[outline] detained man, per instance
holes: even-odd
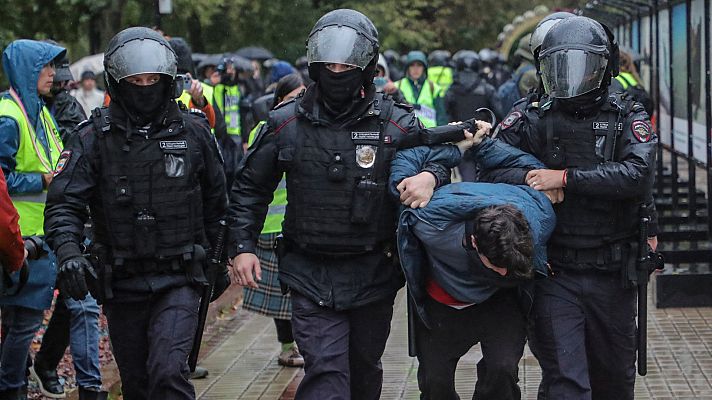
[[[518,363],[523,353],[526,334],[526,316],[531,305],[531,284],[536,277],[543,277],[547,275],[546,243],[556,223],[552,203],[562,200],[561,192],[542,193],[523,185],[476,183],[454,183],[437,190],[425,208],[407,209],[399,216],[398,247],[408,286],[410,299],[415,304],[415,341],[419,363],[418,380],[422,399],[459,399],[454,386],[454,377],[458,360],[476,344],[481,342],[483,357],[478,364],[478,377],[474,398],[507,400],[521,398],[518,382]],[[472,141],[475,158],[482,169],[496,165],[517,168],[539,168],[542,164],[535,158],[512,147],[485,137],[483,130],[479,130]],[[410,149],[399,152],[393,163],[390,186],[393,192],[402,178],[407,177],[420,162]]]

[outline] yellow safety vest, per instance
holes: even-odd
[[[408,80],[408,78],[403,78],[395,83],[398,88],[403,94],[406,101],[412,105],[419,105],[421,109],[416,109],[415,112],[419,119],[426,128],[437,126],[435,103],[436,96],[437,98],[439,94],[439,89],[437,85],[431,81],[426,79],[424,82],[418,98],[416,98],[412,85]]]
[[[49,158],[38,138],[34,128],[29,122],[22,104],[18,96],[11,90],[12,99],[6,98],[0,99],[0,116],[9,117],[16,121],[19,129],[19,147],[15,158],[16,164],[14,172],[23,173],[37,173],[42,174],[53,173],[59,159],[60,154],[63,149],[58,129],[55,122],[47,108],[43,107],[40,114],[40,121],[43,125],[49,147]],[[38,235],[43,235],[44,213],[47,192],[44,190],[38,193],[31,193],[11,194],[12,201],[19,214],[19,224],[23,236]]]
[[[451,67],[439,66],[436,66],[428,68],[428,79],[439,85],[441,89],[439,95],[443,97],[447,89],[453,84],[453,71]]]
[[[201,82],[203,89],[203,95],[209,104],[213,104],[214,91],[213,87],[205,83]],[[190,108],[190,102],[192,99],[190,94],[185,89],[180,97],[176,100],[184,104],[186,108]]]
[[[615,78],[622,86],[624,90],[626,90],[630,87],[633,87],[638,85],[638,83],[634,76],[630,73],[626,72],[620,72],[618,76]]]
[[[268,211],[261,234],[280,233],[282,229],[287,202],[286,176],[284,174],[283,176],[276,190],[275,190],[273,199],[269,206]],[[257,134],[265,123],[265,121],[260,121],[250,133],[248,140],[248,145],[251,146],[256,138]]]
[[[239,106],[241,94],[238,85],[228,86],[223,84],[219,84],[214,87],[215,102],[222,113],[223,113],[225,122],[227,126],[227,133],[230,135],[241,135],[240,112],[240,108]]]

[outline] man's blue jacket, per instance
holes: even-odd
[[[436,191],[426,207],[418,209],[405,209],[400,216],[398,227],[398,247],[401,265],[404,271],[410,295],[423,322],[429,324],[422,304],[427,295],[425,285],[430,266],[422,245],[411,229],[413,225],[423,222],[441,231],[450,225],[472,219],[479,210],[491,206],[509,204],[519,209],[526,217],[532,232],[534,244],[534,268],[538,276],[547,276],[546,243],[555,226],[555,214],[551,203],[544,194],[524,185],[519,186],[504,184],[476,183],[454,183],[443,187]],[[532,156],[501,142],[487,138],[472,151],[480,167],[486,169],[494,166],[520,168],[544,168],[543,164]],[[397,193],[396,187],[401,180],[418,172],[424,155],[418,148],[400,151],[392,165],[390,187],[391,193]],[[440,152],[442,158],[459,156],[459,150],[453,146],[444,146],[439,149],[432,149],[432,153]],[[531,285],[522,285],[525,297],[531,300]],[[452,238],[459,241],[463,238]]]

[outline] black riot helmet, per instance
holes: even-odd
[[[318,63],[334,63],[351,65],[360,68],[364,73],[364,82],[371,82],[375,73],[375,68],[379,55],[379,48],[378,33],[374,24],[363,14],[357,11],[349,9],[339,9],[327,13],[318,20],[312,29],[306,42],[307,56],[309,67],[309,76],[317,82],[319,78]]]
[[[177,72],[177,59],[175,53],[166,39],[156,31],[143,27],[130,27],[116,34],[110,41],[104,56],[105,80],[106,86],[112,99],[119,100],[118,83],[125,78],[135,75],[147,73],[154,73],[161,74],[162,78],[167,78],[173,91],[168,93],[175,93],[175,79]]]
[[[550,29],[543,42],[539,54],[540,71],[545,91],[553,98],[569,99],[593,92],[610,84],[611,77],[618,73],[615,69],[617,53],[617,45],[609,40],[609,35],[601,24],[594,20],[586,17],[576,16],[561,20]]]
[[[451,54],[448,50],[435,50],[430,53],[428,57],[428,62],[429,66],[450,66]]]
[[[481,61],[479,56],[477,52],[470,50],[460,50],[453,56],[452,60],[456,69],[458,72],[468,70],[475,72],[479,72],[481,68]]]
[[[576,15],[568,12],[555,12],[542,19],[536,26],[529,41],[529,49],[536,59],[537,58],[538,52],[546,35],[553,26],[561,20],[565,19]]]

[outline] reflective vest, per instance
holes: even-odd
[[[436,119],[435,99],[439,93],[438,87],[431,81],[426,79],[420,92],[418,97],[416,98],[411,82],[409,82],[408,78],[404,78],[396,82],[396,85],[403,94],[406,101],[412,105],[418,105],[421,107],[415,109],[415,113],[426,128],[437,126]]]
[[[13,99],[5,98],[0,99],[0,116],[12,118],[17,123],[19,131],[19,147],[15,158],[16,164],[14,172],[23,173],[37,173],[42,174],[53,173],[63,147],[61,141],[58,129],[55,122],[47,108],[43,106],[40,115],[40,121],[46,134],[49,147],[49,156],[38,138],[34,127],[30,124],[20,100],[11,89]],[[38,235],[43,235],[44,213],[47,192],[44,190],[38,193],[11,194],[12,201],[20,216],[19,223],[23,236]]]
[[[213,87],[205,83],[201,82],[203,89],[203,95],[209,104],[213,104],[214,91]],[[184,90],[181,96],[176,100],[182,103],[187,107],[185,108],[190,108],[191,95],[188,91]]]
[[[269,206],[268,211],[261,234],[281,233],[282,229],[282,223],[284,220],[285,211],[287,204],[287,195],[285,174],[283,176],[276,190],[275,190],[273,199]],[[265,121],[260,121],[250,133],[248,140],[248,145],[251,146],[256,138],[259,131],[265,123]]]
[[[239,104],[241,95],[238,85],[228,86],[221,84],[217,84],[214,88],[215,103],[223,114],[225,122],[227,126],[227,133],[230,135],[241,135],[240,112]]]
[[[201,82],[203,89],[203,94],[208,104],[213,104],[214,88],[208,84]],[[180,97],[176,100],[185,105],[186,108],[190,108],[190,103],[192,99],[190,94],[188,91],[184,90]],[[211,132],[215,133],[214,132],[214,128],[211,128]]]
[[[441,89],[439,95],[443,97],[447,89],[453,84],[453,71],[451,67],[441,66],[436,66],[428,68],[427,74],[430,80],[437,84]]]
[[[624,90],[628,90],[629,87],[634,87],[638,85],[638,83],[634,76],[630,73],[626,72],[620,72],[618,76],[615,78],[622,86]]]

